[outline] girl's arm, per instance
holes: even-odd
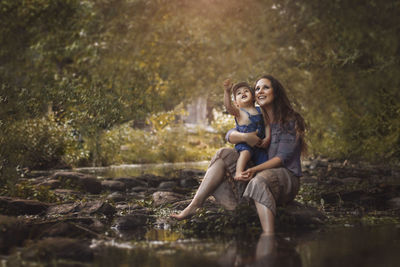
[[[245,133],[238,132],[238,131],[234,129],[230,129],[226,135],[226,140],[231,143],[234,144],[242,143],[246,143],[250,146],[252,147],[260,143],[261,139],[257,136],[257,132]]]
[[[238,108],[233,105],[232,106],[231,97],[231,92],[232,84],[230,80],[228,79],[226,80],[225,80],[223,84],[224,88],[224,105],[227,111],[228,112],[232,115],[238,118],[239,118],[240,114],[240,112]]]
[[[253,178],[253,176],[258,172],[267,169],[276,168],[282,166],[282,162],[280,158],[278,157],[274,157],[269,160],[263,163],[248,169],[246,171],[242,172],[242,176],[239,179],[243,181],[248,181]]]

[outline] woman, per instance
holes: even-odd
[[[299,177],[302,176],[300,161],[301,152],[305,150],[304,134],[305,130],[304,119],[292,108],[285,91],[280,82],[270,75],[265,75],[258,79],[255,84],[256,101],[261,107],[265,120],[271,127],[271,141],[268,151],[268,161],[248,169],[237,179],[241,181],[233,181],[237,160],[239,155],[234,149],[226,148],[220,149],[213,158],[203,180],[190,204],[179,214],[170,215],[180,221],[196,213],[196,209],[200,207],[208,196],[212,194],[218,202],[228,209],[233,210],[243,198],[253,198],[264,234],[274,234],[274,220],[277,204],[281,205],[293,200],[299,189]],[[256,145],[261,141],[255,133],[242,133],[232,130],[227,133],[227,140],[234,144],[244,142],[252,146]]]

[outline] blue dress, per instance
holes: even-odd
[[[247,114],[250,121],[249,125],[239,125],[235,117],[236,127],[236,131],[244,133],[254,132],[258,130],[257,136],[261,138],[261,139],[265,138],[265,128],[263,116],[260,107],[256,107],[258,114],[254,115],[250,114],[246,110],[241,108],[241,110]],[[240,143],[235,145],[235,149],[239,152],[246,150],[250,152],[252,161],[256,166],[268,160],[268,153],[267,149],[256,147],[252,147],[245,143]]]

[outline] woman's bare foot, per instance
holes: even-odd
[[[171,214],[170,217],[175,219],[179,221],[185,219],[189,218],[195,214],[197,209],[197,207],[192,207],[194,206],[189,205],[182,211],[178,214]]]

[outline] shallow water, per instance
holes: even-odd
[[[200,266],[204,267],[219,266],[301,266],[305,267],[324,266],[367,266],[399,266],[400,260],[400,225],[385,225],[370,227],[343,227],[304,233],[279,233],[275,236],[234,237],[226,240],[216,239],[185,239],[179,233],[175,233],[164,230],[152,230],[147,233],[144,241],[136,242],[124,242],[118,243],[99,241],[94,241],[92,246],[102,252],[95,259],[94,265],[99,266],[190,266]]]

